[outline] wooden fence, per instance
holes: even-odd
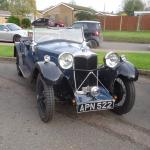
[[[146,15],[148,16],[102,16],[97,18],[100,20],[103,30],[109,30],[130,31],[139,31],[150,30],[150,15]]]

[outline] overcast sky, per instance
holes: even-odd
[[[76,3],[78,5],[90,7],[98,11],[105,11],[103,10],[110,12],[117,12],[121,10],[122,9],[123,1],[124,0],[74,0]],[[64,2],[68,3],[72,1],[73,0],[61,0],[63,1],[59,0],[36,0],[37,5],[37,9],[40,10],[42,10],[49,7],[49,6],[59,4],[60,2]],[[145,1],[149,1],[147,0],[142,0]]]
[[[110,12],[114,11],[115,12],[121,9],[122,3],[123,0],[74,0],[76,3],[78,5],[90,7],[98,11],[103,11],[105,8],[105,11],[109,11]],[[57,0],[36,0],[37,5],[37,9],[40,10],[42,10],[52,5],[55,5],[61,2],[64,2],[68,3],[72,0],[61,0],[63,1]]]

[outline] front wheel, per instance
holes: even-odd
[[[13,42],[16,43],[14,42],[19,42],[21,37],[20,35],[16,35],[13,37]]]
[[[89,47],[92,48],[97,48],[98,46],[97,42],[94,40],[89,40],[88,43],[89,43]]]
[[[127,79],[122,78],[118,78],[115,80],[114,87],[114,95],[116,98],[115,105],[113,111],[114,112],[117,114],[121,115],[124,114],[128,113],[132,108],[134,106],[135,98],[135,89],[134,82]]]
[[[53,86],[46,84],[44,80],[40,74],[39,74],[37,78],[36,87],[37,104],[39,114],[42,121],[46,123],[52,120],[54,112],[55,105],[54,94]]]

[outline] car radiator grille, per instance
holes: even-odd
[[[90,71],[83,71],[86,70],[92,70],[97,68],[97,56],[94,54],[87,57],[88,56],[76,56],[74,59],[75,65],[75,69],[80,69],[82,70],[80,71],[77,70],[76,73],[76,83],[78,88],[86,77],[89,72]],[[89,86],[93,86],[96,85],[96,78],[92,75],[91,74],[82,86],[83,87]],[[96,71],[94,71],[94,72],[96,76]]]

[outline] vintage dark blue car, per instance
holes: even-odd
[[[34,29],[32,38],[22,38],[19,43],[18,41],[15,45],[16,63],[17,67],[18,75],[29,79],[31,83],[36,83],[36,90],[37,106],[41,120],[45,122],[52,120],[54,114],[55,108],[55,99],[56,97],[63,101],[70,101],[76,109],[77,113],[80,113],[93,111],[106,110],[110,109],[114,112],[120,115],[127,113],[131,110],[134,104],[135,100],[135,92],[134,81],[138,80],[138,71],[124,56],[120,56],[114,52],[110,52],[105,55],[104,60],[104,64],[98,65],[98,60],[96,54],[92,52],[85,41],[82,29],[45,29],[37,28],[39,29]]]

